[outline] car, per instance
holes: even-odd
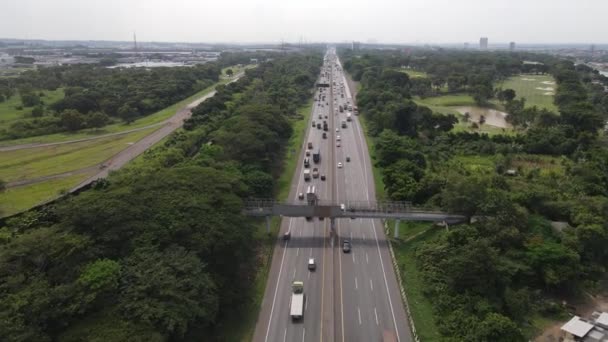
[[[346,158],[346,162],[350,162],[350,158],[348,155]]]
[[[316,268],[316,264],[314,258],[309,258],[308,261],[308,268],[310,271],[314,271]]]
[[[336,146],[338,147],[342,147],[341,146],[340,142],[337,142]]]
[[[306,150],[305,154],[308,158],[310,155],[310,150]]]
[[[338,168],[342,168],[343,166],[344,165],[340,162],[338,162],[337,165]]]
[[[340,141],[341,139],[340,135],[337,135],[336,138],[337,141]]]
[[[327,136],[326,132],[323,132],[322,137],[324,139],[328,138],[327,137]]]
[[[327,119],[328,119],[328,115],[325,115],[324,118]]]
[[[349,240],[345,239],[344,241],[343,239],[342,248],[344,253],[350,253],[351,249],[351,244]]]
[[[283,236],[283,240],[290,240],[291,235],[291,231],[286,231],[288,232],[285,232]]]
[[[316,127],[315,121],[313,119],[312,124],[313,129],[315,127]]]
[[[323,173],[320,177],[322,181],[325,181],[326,179],[326,177]]]
[[[336,128],[335,131],[338,132],[339,132],[339,128]]]
[[[301,201],[302,200],[304,199],[304,195],[301,191],[298,195],[298,197]]]
[[[318,116],[319,119],[322,119],[322,115],[320,113]]]

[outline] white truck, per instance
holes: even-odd
[[[352,116],[350,112],[348,112],[346,116],[348,122],[352,121]]]
[[[290,315],[293,321],[299,320],[303,318],[304,308],[304,286],[302,281],[294,281],[292,284],[292,296],[290,306]]]

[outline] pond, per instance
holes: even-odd
[[[483,115],[485,119],[485,125],[489,125],[501,128],[511,128],[511,126],[506,120],[507,113],[497,110],[493,109],[474,106],[461,106],[459,107],[455,107],[453,108],[463,115],[468,112],[470,116],[469,121],[479,123],[480,117]]]

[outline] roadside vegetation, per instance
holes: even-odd
[[[608,115],[608,97],[597,83],[608,85],[608,79],[588,68],[550,57],[499,53],[417,52],[428,58],[413,58],[392,52],[370,51],[356,58],[350,50],[342,53],[345,68],[362,87],[357,99],[375,147],[375,163],[382,176],[387,198],[467,215],[469,224],[442,228],[429,225],[402,224],[402,238],[392,241],[417,329],[423,340],[480,341],[527,341],[549,320],[562,318],[568,309],[561,304],[596,290],[606,274],[608,234],[608,151],[600,136]],[[510,113],[507,119],[518,131],[487,134],[459,131],[455,113],[433,110],[443,104],[472,99],[478,104],[502,106]],[[531,105],[506,89],[493,86],[522,72],[533,74],[550,74],[555,81],[554,112],[549,106]],[[410,78],[404,73],[394,74],[397,65],[408,65],[427,72],[430,87],[421,93],[420,78]],[[436,98],[434,94],[444,93],[446,87],[458,93],[446,99]],[[524,63],[524,58],[543,61],[542,65]],[[449,76],[458,71],[464,78],[457,81]]]
[[[219,80],[221,69],[218,62],[190,67],[162,68],[146,69],[142,68],[112,69],[96,65],[79,65],[51,67],[25,72],[16,78],[0,79],[0,102],[14,103],[17,96],[21,103],[12,110],[26,112],[18,117],[7,109],[7,118],[0,117],[2,121],[11,120],[9,127],[0,128],[0,140],[8,140],[64,132],[73,132],[88,128],[98,129],[119,121],[130,123],[141,117],[147,116],[169,106],[210,86]],[[44,101],[44,91],[55,91],[62,88],[64,96],[48,101]]]
[[[0,234],[0,341],[81,341],[85,340],[184,341],[223,341],[227,331],[235,332],[229,340],[245,341],[256,318],[250,315],[259,304],[259,291],[263,291],[264,269],[268,263],[267,242],[274,238],[262,232],[260,222],[241,216],[242,200],[248,197],[270,197],[280,191],[275,180],[282,174],[287,143],[293,134],[292,123],[301,119],[296,111],[307,103],[322,61],[322,54],[313,52],[279,56],[251,70],[240,81],[218,88],[216,96],[198,106],[183,130],[173,135],[162,145],[147,152],[136,166],[128,167],[93,185],[91,189],[35,211],[30,211],[6,221]]]

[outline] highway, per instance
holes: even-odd
[[[411,334],[393,268],[381,221],[369,219],[336,219],[335,234],[330,228],[330,219],[283,218],[281,224],[279,236],[290,230],[292,239],[285,241],[277,239],[266,289],[253,341],[382,341],[383,331],[392,331],[397,341],[411,341]],[[339,106],[354,105],[353,98],[334,50],[329,48],[318,82],[331,85],[327,88],[317,87],[311,119],[316,124],[309,123],[298,166],[293,179],[289,201],[299,202],[298,193],[306,193],[307,186],[314,185],[321,200],[329,200],[339,203],[349,200],[370,200],[376,198],[368,149],[357,116],[353,114],[351,123],[346,121],[347,110],[339,111]],[[303,320],[294,322],[289,315],[291,284],[294,280],[303,281],[306,298]],[[314,178],[309,182],[304,181],[303,173],[304,167],[303,162],[308,142],[312,143],[314,152],[320,149],[322,159],[318,165],[313,162],[311,153],[310,168],[318,167],[320,173],[328,179]],[[348,238],[352,244],[352,250],[349,254],[342,251],[342,241]],[[325,119],[328,124],[327,139],[322,138],[323,130],[316,127],[317,122],[322,124]],[[317,266],[316,271],[309,271],[307,265],[309,257],[315,259]],[[347,128],[342,128],[342,120],[346,122]]]

